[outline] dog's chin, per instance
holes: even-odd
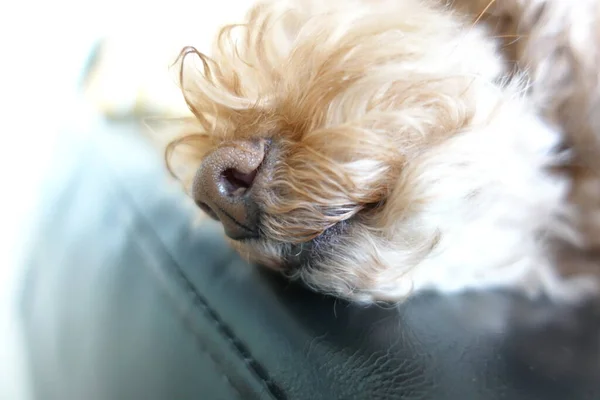
[[[351,236],[350,230],[354,222],[354,218],[337,223],[323,232],[323,233],[309,241],[301,243],[286,243],[271,239],[263,235],[258,238],[253,238],[240,241],[230,240],[232,246],[244,257],[249,261],[280,272],[289,277],[297,277],[304,274],[309,270],[319,269],[330,260],[335,257],[340,248]]]

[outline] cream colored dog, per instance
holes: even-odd
[[[171,168],[187,184],[198,206],[221,222],[232,244],[244,257],[301,279],[315,289],[357,301],[400,300],[416,290],[433,289],[448,292],[486,288],[510,288],[532,295],[545,294],[559,300],[577,299],[595,289],[600,259],[594,255],[600,240],[600,182],[594,173],[600,170],[598,143],[598,56],[600,4],[597,0],[463,0],[451,4],[430,0],[355,0],[314,2],[280,0],[257,5],[242,24],[227,26],[219,33],[211,57],[187,47],[180,58],[182,91],[194,117],[166,149]]]

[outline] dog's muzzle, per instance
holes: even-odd
[[[192,188],[193,198],[199,207],[213,218],[222,222],[226,235],[235,240],[244,240],[258,237],[259,209],[253,195],[255,180],[265,157],[266,149],[266,141],[238,141],[227,143],[213,150],[202,162],[194,178]]]

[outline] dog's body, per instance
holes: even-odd
[[[316,5],[307,1],[294,2],[276,1],[253,9],[244,25],[221,32],[212,59],[188,49],[185,55],[197,54],[203,62],[203,73],[187,72],[182,58],[182,87],[188,103],[195,116],[189,129],[169,147],[170,152],[187,149],[185,161],[197,203],[233,228],[226,230],[241,255],[301,278],[314,288],[354,300],[399,300],[416,290],[430,288],[450,292],[473,288],[506,287],[534,295],[547,294],[558,299],[575,299],[597,287],[593,276],[600,271],[600,258],[593,257],[600,240],[600,193],[598,140],[600,127],[594,116],[600,91],[598,87],[599,1],[497,0],[495,4],[477,0],[458,0],[451,6],[428,0],[355,0]],[[239,184],[231,192],[223,193],[222,180]],[[232,169],[236,178],[225,178]]]

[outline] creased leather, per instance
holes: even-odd
[[[442,296],[423,294],[398,307],[352,305],[309,291],[240,260],[225,244],[218,226],[209,221],[194,225],[193,208],[166,178],[158,157],[131,129],[95,124],[78,128],[63,141],[62,155],[48,174],[43,205],[28,262],[29,274],[23,297],[23,324],[26,330],[35,389],[39,399],[89,399],[93,400],[176,399],[444,399],[576,400],[600,398],[600,307],[593,304],[574,310],[497,293]]]

